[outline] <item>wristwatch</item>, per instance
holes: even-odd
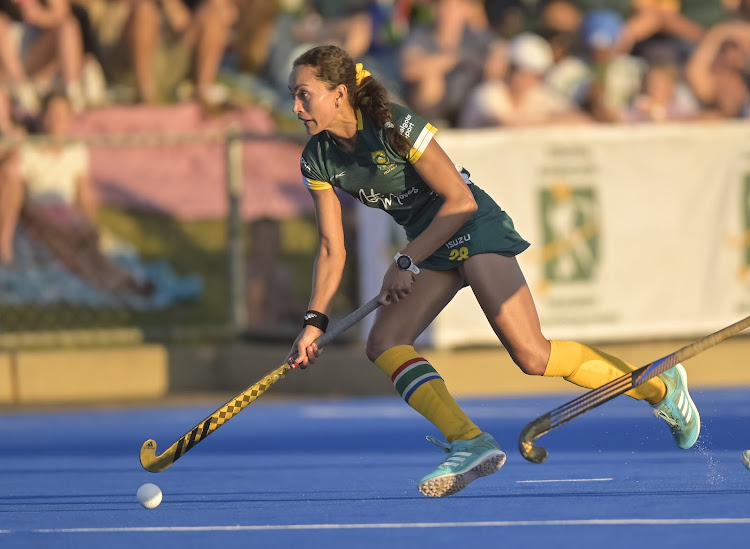
[[[394,258],[399,269],[403,270],[407,270],[411,272],[416,275],[420,272],[419,268],[414,264],[409,256],[401,253],[397,252]]]

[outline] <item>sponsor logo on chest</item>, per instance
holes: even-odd
[[[405,200],[410,196],[419,192],[419,188],[413,187],[399,194],[388,193],[388,195],[377,192],[371,188],[368,195],[366,189],[359,189],[358,198],[362,203],[380,203],[385,210],[390,208],[394,201],[399,205],[403,205]]]

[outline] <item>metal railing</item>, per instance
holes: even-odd
[[[94,135],[66,140],[33,135],[21,140],[0,140],[0,155],[26,144],[45,145],[82,141],[91,148],[162,146],[178,147],[189,144],[222,145],[226,176],[223,182],[227,204],[226,218],[206,222],[215,241],[223,236],[225,247],[215,242],[210,253],[203,250],[203,255],[186,253],[179,256],[182,267],[192,267],[204,281],[204,302],[188,304],[176,303],[174,307],[151,310],[138,306],[138,300],[113,298],[94,305],[66,300],[63,289],[46,303],[43,298],[25,301],[12,293],[13,276],[24,277],[26,266],[0,266],[0,348],[57,345],[95,345],[99,343],[150,340],[225,338],[250,333],[273,338],[274,333],[287,338],[290,330],[272,326],[249,327],[246,302],[247,220],[243,218],[242,206],[246,175],[243,171],[243,146],[248,142],[269,140],[302,145],[307,136],[292,133],[256,134],[231,127],[220,131],[167,134],[142,133]],[[107,232],[118,234],[118,225],[147,226],[149,242],[168,237],[178,221],[168,215],[126,211],[122,208],[104,205],[98,221]],[[45,255],[37,249],[46,247],[37,241],[34,229],[21,222],[23,234],[29,253]],[[158,249],[177,248],[168,242],[154,246]],[[63,272],[59,264],[54,267],[55,272]],[[167,254],[166,262],[176,259]],[[219,265],[217,261],[222,255],[225,259]],[[27,275],[25,282],[32,282]]]

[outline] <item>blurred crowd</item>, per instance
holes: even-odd
[[[666,121],[750,116],[750,0],[252,0],[0,0],[0,136],[18,131],[21,121],[39,115],[44,97],[53,91],[66,93],[74,112],[109,104],[168,103],[193,99],[210,109],[245,103],[258,104],[282,115],[288,110],[286,79],[292,59],[305,48],[322,43],[338,43],[386,84],[395,99],[408,105],[434,123],[454,127],[521,126],[565,123]]]
[[[332,43],[343,47],[387,87],[394,100],[407,105],[438,127],[468,128],[610,123],[656,123],[672,121],[740,119],[750,117],[750,0],[0,0],[0,300],[44,297],[65,270],[86,281],[62,287],[58,295],[80,294],[84,303],[94,303],[99,295],[135,296],[142,307],[168,304],[201,295],[200,285],[189,279],[185,285],[163,268],[147,272],[136,260],[126,264],[105,251],[94,198],[88,147],[68,139],[77,114],[104,108],[143,105],[198,104],[207,116],[241,107],[261,107],[282,127],[303,131],[292,113],[287,81],[293,59],[311,46]],[[301,302],[284,304],[268,297],[291,294],[289,273],[278,269],[278,223],[260,219],[253,228],[254,241],[247,269],[249,325],[299,318]],[[40,243],[56,258],[42,269],[32,251]],[[22,139],[31,132],[63,139],[42,142]]]

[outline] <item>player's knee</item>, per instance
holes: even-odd
[[[410,344],[410,342],[399,340],[383,334],[378,333],[376,330],[372,330],[369,334],[365,349],[366,355],[370,361],[374,362],[384,352],[396,346]]]
[[[517,366],[521,369],[522,372],[528,375],[538,376],[542,376],[546,370],[547,360],[542,356],[537,353],[529,352],[522,353],[517,353],[512,357]]]
[[[382,353],[388,349],[388,346],[382,341],[375,338],[371,334],[367,341],[366,345],[365,350],[366,355],[370,361],[374,362]]]

